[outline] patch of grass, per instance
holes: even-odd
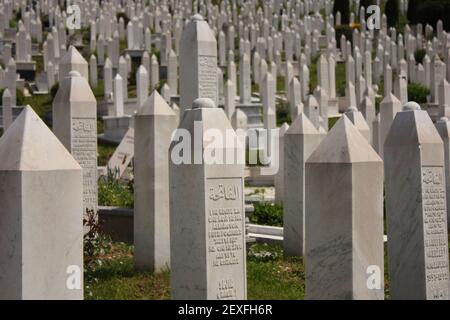
[[[52,99],[51,95],[47,94],[48,95],[35,95],[28,97],[24,97],[24,104],[26,105],[30,105],[38,115],[42,118],[44,118],[46,114],[48,114],[52,112]]]
[[[328,118],[328,122],[329,130],[331,130],[331,129],[336,123],[340,118],[341,117],[330,117],[332,118]]]
[[[88,269],[85,273],[85,299],[93,300],[140,299],[170,299],[170,271],[165,271],[160,273],[138,272],[133,268],[133,246],[120,243],[113,243],[112,250],[98,258],[100,262],[96,269]],[[261,244],[253,244],[249,249],[247,257],[247,275],[248,299],[252,300],[271,299],[303,299],[305,292],[305,273],[302,259],[294,258],[283,259],[283,252],[280,246]]]
[[[122,300],[135,299],[168,299],[170,294],[169,271],[156,274],[152,274],[147,272],[135,272],[133,262],[133,247],[122,243],[114,243],[113,249],[99,259],[101,262],[98,268],[85,273],[85,299],[92,300],[101,300],[118,299]]]
[[[301,258],[291,258],[283,259],[283,252],[280,246],[261,244],[254,244],[249,249],[247,259],[247,280],[248,300],[299,300],[304,299],[305,293],[305,272],[303,263]]]
[[[98,143],[98,165],[101,166],[105,166],[111,157],[117,147],[116,145],[103,143]],[[98,128],[101,129],[103,128],[103,122],[99,120],[97,123],[98,123]]]
[[[109,171],[107,175],[101,177],[98,181],[98,201],[99,205],[104,206],[111,206],[129,208],[134,208],[134,196],[133,183],[132,181],[127,184],[123,183],[119,180],[118,172]]]
[[[276,109],[276,114],[277,126],[281,126],[284,122],[291,124],[292,121],[290,113],[289,103],[285,101],[281,101],[277,104]]]

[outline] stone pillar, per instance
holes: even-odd
[[[306,162],[306,202],[305,229],[306,253],[305,257],[306,275],[306,299],[384,299],[383,270],[384,265],[383,252],[383,164],[380,158],[347,117],[343,115],[319,146]],[[378,270],[379,280],[373,288],[368,288],[368,270]]]
[[[379,153],[383,159],[384,149],[384,144],[392,123],[397,113],[397,112],[401,111],[401,102],[390,92],[382,101],[380,104],[380,116],[379,139]]]
[[[176,127],[178,120],[176,114],[167,104],[155,89],[136,114],[134,119],[135,136],[134,143],[135,147],[134,164],[135,201],[134,212],[134,264],[137,269],[157,272],[169,267],[170,263],[169,192],[169,148],[172,134]]]
[[[239,73],[240,79],[240,103],[243,104],[249,104],[251,101],[251,79],[250,75],[251,71],[250,59],[248,55],[245,53],[241,56],[240,63]]]
[[[445,166],[446,188],[446,199],[450,199],[450,122],[447,117],[443,117],[438,121],[436,123],[436,127],[443,141],[444,145]],[[450,206],[447,204],[447,218],[448,230],[450,230]]]
[[[59,67],[59,81],[62,82],[64,78],[68,75],[70,71],[76,71],[80,73],[88,82],[89,80],[89,70],[88,63],[74,46],[70,46],[67,52],[61,60]]]
[[[181,112],[192,105],[193,101],[199,97],[212,99],[216,105],[218,105],[217,78],[217,43],[214,34],[207,23],[200,14],[195,14],[183,31],[180,43],[180,106]]]
[[[10,92],[7,87],[5,89],[2,96],[2,110],[3,128],[3,132],[5,132],[12,123],[13,121],[12,106],[13,108],[12,102],[12,98]]]
[[[305,162],[317,147],[320,143],[321,139],[319,132],[313,124],[304,113],[300,113],[285,134],[283,139],[284,145],[284,188],[285,192],[283,196],[283,224],[284,228],[283,237],[283,245],[285,256],[297,256],[302,257],[304,253],[305,243],[304,239],[305,235],[304,231],[305,227],[304,219],[305,215]]]
[[[139,109],[147,99],[148,98],[149,78],[148,73],[146,69],[142,64],[138,69],[136,75],[136,79],[137,101],[137,109]]]
[[[403,107],[403,111],[397,114],[385,142],[384,161],[385,169],[387,233],[388,237],[388,261],[390,280],[390,293],[391,299],[412,299],[416,300],[431,299],[449,299],[449,269],[445,169],[445,158],[443,142],[426,111],[422,111],[417,103],[409,102]]]
[[[241,143],[230,145],[230,139],[226,139],[226,146],[222,143],[206,144],[205,135],[220,134],[219,140],[226,136],[236,141],[237,137],[223,110],[216,107],[213,101],[207,98],[200,98],[194,101],[192,108],[186,110],[170,149],[170,181],[171,189],[170,196],[171,268],[171,299],[246,299],[246,270],[244,188],[244,145]],[[184,142],[186,134],[194,140],[194,144]],[[182,154],[191,154],[180,159],[180,149],[186,149]],[[193,185],[197,186],[194,190]]]
[[[53,101],[53,132],[81,166],[83,170],[83,211],[85,214],[87,209],[97,211],[97,120],[97,103],[87,80],[76,71],[71,71],[63,80],[60,84],[56,95]]]
[[[31,107],[27,106],[0,139],[0,200],[2,204],[0,211],[0,269],[2,273],[0,280],[0,299],[24,299],[51,300],[83,299],[83,230],[82,171],[79,165],[34,111]],[[79,281],[70,282],[74,289],[72,290],[67,286],[70,273],[75,277],[79,276]]]
[[[360,112],[354,107],[350,107],[346,110],[345,114],[353,124],[359,131],[367,140],[370,144],[370,129],[361,112]]]
[[[284,136],[286,132],[289,128],[289,126],[285,121],[279,129],[279,137],[278,160],[278,171],[275,175],[274,179],[275,191],[275,202],[279,203],[283,203],[284,195]]]

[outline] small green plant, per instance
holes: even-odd
[[[277,125],[280,126],[285,122],[289,124],[292,122],[290,114],[290,111],[289,106],[287,102],[282,101],[277,105],[276,112]]]
[[[408,86],[408,99],[415,102],[420,103],[426,103],[427,101],[427,97],[430,93],[430,90],[424,86],[418,83],[410,83]]]
[[[426,50],[424,49],[420,49],[415,51],[414,55],[416,62],[422,64],[423,62],[423,58],[424,58],[426,54]]]
[[[133,180],[126,184],[120,181],[119,172],[118,170],[108,170],[107,175],[99,177],[98,186],[98,193],[99,205],[106,206],[112,206],[128,208],[133,208],[134,203]]]
[[[86,269],[91,270],[101,265],[99,257],[110,251],[112,246],[112,242],[110,238],[101,232],[101,227],[102,223],[99,219],[98,214],[95,210],[91,210],[87,209],[85,215],[83,219],[83,224],[85,231],[83,239],[84,261],[84,265]]]
[[[277,203],[264,202],[254,203],[254,211],[250,217],[250,222],[256,224],[274,226],[283,226],[283,209],[282,205]]]

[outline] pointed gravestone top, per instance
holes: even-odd
[[[0,139],[0,171],[13,171],[17,170],[24,171],[57,170],[68,170],[72,169],[76,170],[82,169],[67,150],[51,131],[39,117],[30,106],[26,106],[21,113]]]
[[[330,131],[329,133],[307,161],[310,163],[344,163],[367,162],[377,162],[381,160],[377,153],[376,153],[365,138],[344,114],[341,118]]]
[[[84,58],[74,46],[70,46],[67,52],[64,56],[61,61],[61,64],[69,64],[73,65],[78,64],[86,64],[87,66],[87,62]]]
[[[279,130],[280,130],[280,136],[284,135],[287,131],[289,128],[290,127],[288,123],[284,122],[281,126]]]
[[[60,85],[56,95],[54,99],[54,103],[80,102],[96,102],[96,98],[95,98],[89,85],[85,78],[77,71],[70,71],[68,75],[64,78]]]
[[[150,96],[146,100],[140,109],[136,113],[137,116],[144,115],[176,115],[172,109],[155,89]]]
[[[318,131],[313,124],[304,113],[300,113],[292,124],[286,132],[286,134],[316,134],[320,133]]]
[[[403,112],[398,112],[396,117],[387,136],[385,144],[385,148],[388,146],[392,147],[395,146],[400,147],[409,144],[441,144],[442,140],[437,130],[430,130],[430,128],[434,128],[433,122],[426,111],[420,109],[420,106],[414,102],[409,102],[403,106]]]

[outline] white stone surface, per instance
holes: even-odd
[[[386,139],[384,157],[386,189],[386,207],[388,246],[388,262],[390,281],[390,293],[391,299],[449,299],[449,265],[447,224],[444,145],[427,112],[421,110],[418,104],[410,102],[403,107],[403,111],[397,114]]]
[[[134,164],[135,205],[134,210],[134,264],[137,269],[158,272],[168,268],[170,264],[169,189],[169,164],[170,160],[168,152],[172,134],[176,127],[178,120],[176,114],[167,104],[157,91],[155,90],[135,115]]]
[[[366,140],[348,118],[344,115],[329,132],[327,136],[306,162],[306,205],[305,228],[306,253],[305,257],[306,279],[306,299],[384,299],[383,280],[383,168],[382,161]],[[367,285],[367,270],[369,266],[377,266],[381,271],[380,288],[371,290]]]
[[[80,165],[83,169],[83,191],[84,213],[87,209],[92,210],[97,210],[97,201],[98,195],[97,182],[97,103],[87,80],[76,71],[71,71],[68,76],[64,78],[60,84],[56,95],[53,101],[53,131],[58,138]]]
[[[302,257],[304,253],[305,243],[304,239],[305,235],[304,231],[305,227],[304,219],[305,215],[305,162],[321,142],[321,136],[316,128],[304,113],[300,113],[284,135],[283,141],[284,145],[283,152],[284,150],[284,174],[283,215],[284,237],[283,246],[285,255]]]
[[[0,209],[0,269],[2,273],[0,280],[0,299],[35,299],[39,300],[56,299],[83,299],[83,228],[82,171],[79,165],[33,110],[28,105],[0,139],[0,197],[2,205]],[[80,287],[71,291],[66,285],[68,278],[67,272],[70,266],[77,268],[77,273],[80,277]]]
[[[195,165],[170,162],[170,193],[171,271],[171,298],[176,299],[246,299],[247,290],[246,275],[245,219],[243,191],[244,183],[244,145],[213,145],[203,134],[209,129],[219,130],[225,137],[225,130],[233,136],[234,132],[223,110],[216,108],[213,101],[207,98],[195,100],[192,109],[187,109],[178,129],[187,129],[193,138],[199,141],[200,160],[202,164]],[[205,161],[204,152],[219,154],[216,158],[224,164],[215,164]],[[170,149],[170,153],[177,152],[180,142],[174,138]],[[198,121],[203,131],[197,131],[198,138],[194,133],[194,121]],[[224,162],[232,151],[235,161]],[[188,161],[194,163],[194,149]],[[186,148],[192,149],[191,143],[185,144]],[[237,163],[236,154],[239,159],[241,164]]]

